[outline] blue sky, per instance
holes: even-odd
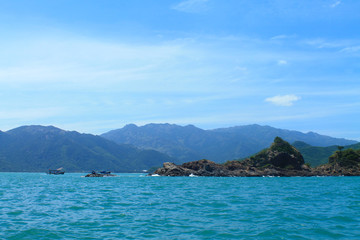
[[[360,42],[360,0],[305,0],[301,1],[275,0],[162,0],[155,1],[139,0],[109,0],[105,1],[77,0],[46,1],[42,0],[0,0],[0,117],[0,129],[4,131],[23,125],[35,124],[52,125],[68,130],[97,134],[122,127],[126,124],[169,123],[184,125],[191,124],[206,129],[250,124],[254,123],[305,132],[312,131],[332,136],[360,140]]]

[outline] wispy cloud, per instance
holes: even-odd
[[[314,47],[320,49],[325,49],[323,50],[329,49],[329,50],[333,49],[342,51],[343,52],[352,52],[359,51],[360,49],[360,40],[355,38],[353,39],[336,39],[331,40],[327,39],[318,38],[316,39],[309,39],[299,42],[302,44]]]
[[[202,126],[217,126],[253,123],[261,120],[264,124],[289,119],[302,119],[302,115],[310,111],[317,112],[313,107],[303,108],[307,103],[301,104],[296,108],[271,108],[263,101],[279,106],[290,107],[303,96],[308,100],[312,92],[324,91],[324,84],[313,80],[318,68],[312,69],[315,59],[328,61],[328,55],[321,54],[331,52],[341,56],[347,54],[339,54],[338,50],[350,46],[360,46],[356,41],[346,45],[347,42],[333,41],[338,49],[325,48],[320,51],[315,46],[311,47],[296,37],[296,43],[289,41],[277,42],[268,38],[264,39],[238,36],[233,37],[193,35],[189,37],[157,42],[130,43],[123,40],[109,41],[99,38],[85,38],[72,34],[68,36],[43,34],[32,39],[20,39],[15,45],[9,41],[0,45],[0,51],[4,57],[0,61],[0,83],[2,88],[19,95],[8,94],[6,102],[11,102],[11,108],[3,104],[0,108],[0,115],[7,117],[0,118],[0,125],[7,126],[10,119],[13,127],[30,123],[51,124],[85,132],[93,132],[100,133],[130,122],[142,123],[157,122],[167,122],[183,124],[194,124]],[[296,95],[281,95],[272,97],[280,88],[287,93],[296,93]],[[298,44],[302,47],[290,50],[286,44]],[[329,84],[328,91],[339,91],[339,87]],[[330,74],[324,72],[321,77],[328,80]],[[273,115],[268,109],[280,112]],[[328,43],[325,39],[315,44]],[[331,63],[339,58],[329,58]],[[356,51],[355,47],[344,51]],[[239,108],[243,114],[236,115]],[[12,108],[17,112],[6,111]],[[273,67],[277,64],[284,67]],[[34,109],[28,112],[29,106]],[[26,46],[19,50],[19,46]]]
[[[306,40],[304,43],[308,45],[313,46],[320,49],[325,48],[340,48],[347,44],[343,41],[329,41],[324,39],[320,39],[314,39]]]
[[[332,4],[329,6],[332,8],[334,8],[341,4],[341,1],[339,0],[337,1],[336,1]]]
[[[296,38],[296,35],[287,35],[283,34],[281,35],[277,35],[270,38],[270,40],[280,40],[291,39]]]
[[[190,13],[198,13],[206,11],[208,8],[207,4],[208,0],[185,0],[173,6],[172,9],[179,11]]]
[[[1,62],[0,71],[0,83],[5,84],[24,84],[51,83],[72,84],[72,86],[83,85],[92,86],[96,84],[100,86],[137,81],[141,81],[150,77],[156,78],[156,75],[166,74],[165,65],[169,68],[172,66],[186,64],[186,61],[191,61],[191,57],[196,50],[186,46],[186,43],[166,42],[155,44],[151,44],[109,43],[92,39],[78,39],[75,35],[64,40],[59,37],[58,39],[50,38],[25,39],[20,43],[15,44],[7,43],[7,49],[0,47],[4,59],[14,59],[13,61]],[[24,45],[29,47],[20,51],[17,49],[19,44]]]
[[[285,65],[286,65],[289,63],[285,60],[278,60],[277,64],[280,66]]]
[[[4,110],[0,111],[0,121],[6,121],[10,122],[15,121],[15,122],[20,119],[28,121],[40,120],[41,119],[60,116],[65,113],[65,109],[60,107],[50,107],[46,108],[31,108],[23,109],[25,108],[18,109]]]
[[[276,95],[278,96],[270,97],[265,99],[266,102],[269,102],[275,105],[282,106],[292,106],[294,102],[299,100],[302,99],[298,96],[294,95]]]
[[[342,49],[341,52],[352,53],[360,52],[360,46],[353,46],[351,47],[347,47]]]

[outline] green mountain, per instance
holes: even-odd
[[[295,147],[300,151],[304,158],[306,163],[309,163],[312,167],[316,167],[320,165],[328,163],[329,159],[329,157],[333,154],[338,150],[338,146],[332,145],[334,146],[322,147],[315,147],[303,142],[298,141],[293,143],[294,148]],[[358,144],[355,144],[344,146],[345,150],[350,148],[355,149],[360,149],[360,143],[356,143]]]
[[[305,134],[297,131],[292,131],[274,128],[269,126],[251,125],[217,129],[211,130],[203,130],[192,125],[184,126],[180,126],[172,124],[149,124],[141,127],[131,124],[122,128],[105,133],[100,136],[121,144],[131,144],[140,148],[157,150],[178,159],[181,162],[189,162],[201,159],[209,159],[216,162],[224,162],[228,160],[243,158],[254,154],[265,148],[270,146],[274,138],[278,136],[288,142],[303,141],[314,146],[347,145],[356,143],[356,141],[329,137],[310,132]]]
[[[47,127],[41,126],[24,126],[5,132],[0,132],[0,171],[18,171],[41,172],[56,168],[63,167],[68,172],[79,172],[95,170],[107,170],[115,172],[129,172],[140,171],[155,166],[161,166],[163,162],[175,160],[164,154],[153,150],[141,150],[133,146],[122,144],[117,144],[101,137],[89,134],[83,134],[73,131],[65,131],[51,126]]]

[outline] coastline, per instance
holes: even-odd
[[[154,173],[148,175],[171,176],[197,176],[220,177],[315,177],[338,176],[360,176],[360,171],[357,169],[346,169],[339,166],[332,168],[328,166],[322,166],[315,168],[311,168],[305,165],[299,170],[293,170],[275,167],[262,169],[260,168],[250,167],[238,168],[230,170],[226,165],[217,163],[205,159],[197,161],[191,162],[181,165],[177,165],[173,163],[164,163],[163,167],[158,169]]]

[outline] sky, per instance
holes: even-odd
[[[331,136],[360,140],[360,13],[360,0],[304,0],[300,1],[278,0],[120,0],[55,0],[0,0],[0,130],[4,131],[24,125],[51,125],[67,130],[74,130],[84,133],[100,134],[129,124],[168,123],[183,125],[191,124],[204,129],[210,129],[251,124],[258,124],[305,132],[311,131]]]

